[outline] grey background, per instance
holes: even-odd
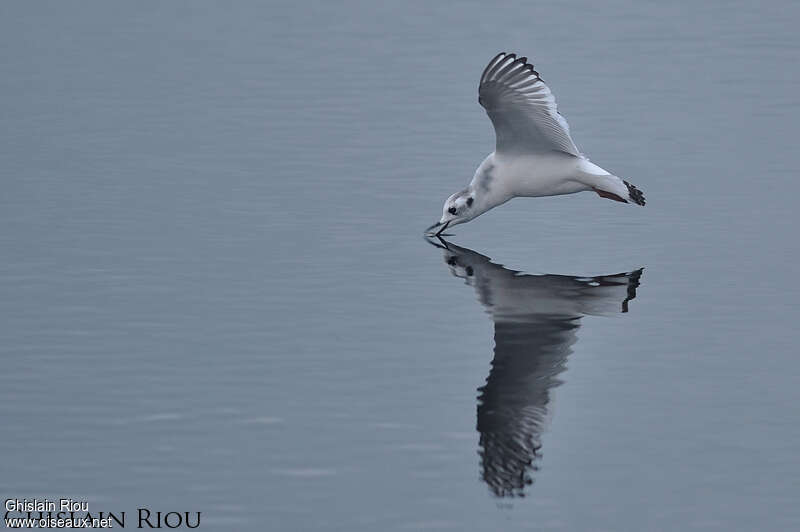
[[[674,530],[784,530],[800,528],[798,301],[797,179],[799,4],[792,2],[613,2],[315,3],[3,2],[0,6],[0,422],[0,497],[69,497],[88,500],[91,510],[203,511],[204,530]],[[450,275],[440,252],[423,242],[420,231],[439,218],[443,199],[465,185],[494,142],[491,125],[476,101],[477,78],[486,61],[503,49],[527,55],[554,91],[580,148],[600,165],[638,185],[649,201],[642,210],[589,195],[517,200],[455,230],[455,241],[513,269],[534,273],[596,275],[646,268],[628,315],[583,318],[560,386],[552,391],[554,415],[543,440],[541,467],[523,499],[497,499],[480,479],[475,390],[485,382],[493,355],[493,325],[472,290]]]

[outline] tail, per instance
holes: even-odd
[[[629,201],[641,206],[645,206],[646,202],[643,192],[630,183],[623,180],[624,185],[628,188],[628,199]]]
[[[616,201],[644,206],[646,202],[643,192],[630,183],[611,174],[607,174],[600,176],[593,176],[593,182],[591,187],[599,196]]]

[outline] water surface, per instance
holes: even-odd
[[[9,3],[0,6],[0,170],[4,179],[0,201],[0,421],[0,497],[84,498],[97,510],[203,511],[203,530],[751,530],[800,528],[798,440],[798,240],[794,231],[800,187],[793,155],[799,133],[797,4],[728,2],[662,4],[634,2],[403,4],[205,3]],[[476,101],[477,78],[488,60],[502,49],[528,55],[552,88],[579,147],[597,163],[639,186],[649,199],[645,209],[626,206],[590,195],[515,200],[455,230],[448,250],[428,245],[420,232],[438,218],[444,198],[464,186],[494,143],[491,125]]]

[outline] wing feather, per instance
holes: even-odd
[[[554,96],[532,65],[528,63],[526,57],[517,58],[515,54],[500,53],[491,60],[482,73],[479,85],[479,102],[486,110],[494,126],[496,137],[496,151],[503,153],[534,153],[552,151],[559,151],[577,156],[581,155],[570,135],[569,127],[563,116],[558,113]]]

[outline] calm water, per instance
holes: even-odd
[[[130,529],[137,509],[203,512],[201,530],[741,530],[800,529],[800,387],[798,202],[800,183],[794,155],[800,132],[798,4],[609,2],[464,4],[250,3],[5,3],[0,8],[0,362],[0,497],[83,498],[94,511],[128,511]],[[647,208],[628,207],[590,195],[517,200],[455,230],[447,246],[427,244],[420,231],[438,219],[444,198],[467,183],[494,141],[491,125],[476,101],[477,78],[486,62],[501,49],[530,56],[555,93],[579,145],[593,160],[646,191]]]

